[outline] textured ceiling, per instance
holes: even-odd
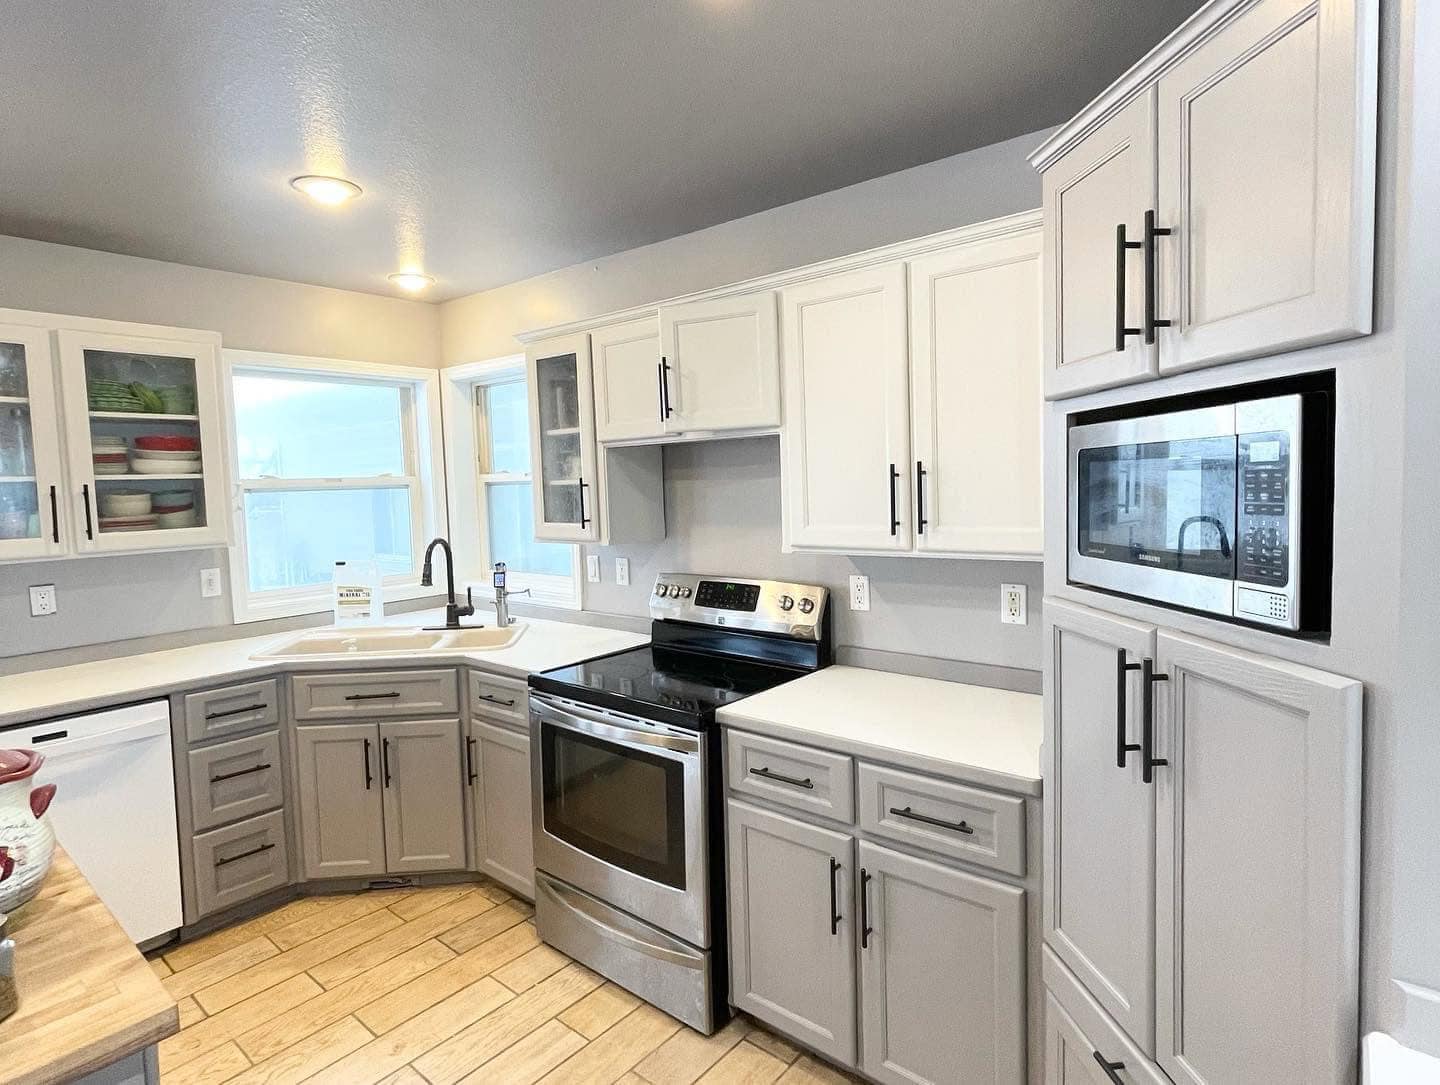
[[[693,230],[1063,121],[1197,7],[1198,0],[544,0],[306,0],[286,3],[257,0],[0,0],[0,233],[343,288],[392,293],[385,274],[417,264],[438,278],[429,300],[450,298]],[[340,211],[319,210],[288,189],[288,178],[304,172],[339,173],[363,185],[365,197]]]

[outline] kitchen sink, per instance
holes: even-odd
[[[375,655],[421,655],[434,652],[466,652],[496,650],[513,644],[525,630],[525,624],[516,624],[505,628],[480,627],[457,630],[439,630],[369,627],[344,630],[326,629],[307,631],[251,657],[258,660],[297,660],[321,657],[351,657]]]

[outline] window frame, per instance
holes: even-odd
[[[438,372],[421,368],[226,348],[222,353],[223,392],[236,538],[230,550],[230,583],[235,624],[326,612],[334,607],[331,584],[253,592],[249,589],[248,546],[244,509],[246,494],[344,489],[409,489],[413,566],[407,573],[386,575],[382,583],[386,603],[434,596],[436,589],[419,586],[423,550],[427,540],[444,531],[447,505]],[[238,451],[238,421],[235,408],[234,381],[237,372],[320,379],[332,382],[399,386],[405,474],[350,477],[241,479]]]

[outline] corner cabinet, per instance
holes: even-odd
[[[1137,88],[1115,106],[1107,98],[1069,123],[1031,158],[1043,174],[1049,272],[1046,396],[1054,398],[1239,359],[1282,352],[1370,333],[1372,327],[1379,0],[1260,0],[1210,4],[1121,80]]]

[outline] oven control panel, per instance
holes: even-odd
[[[652,592],[650,608],[651,617],[781,634],[817,640],[828,601],[829,590],[822,586],[731,577],[666,573],[658,577]]]

